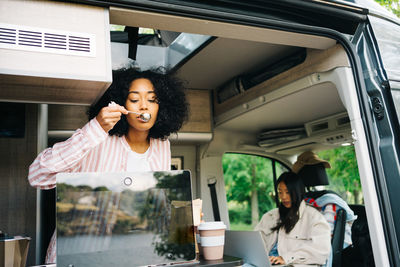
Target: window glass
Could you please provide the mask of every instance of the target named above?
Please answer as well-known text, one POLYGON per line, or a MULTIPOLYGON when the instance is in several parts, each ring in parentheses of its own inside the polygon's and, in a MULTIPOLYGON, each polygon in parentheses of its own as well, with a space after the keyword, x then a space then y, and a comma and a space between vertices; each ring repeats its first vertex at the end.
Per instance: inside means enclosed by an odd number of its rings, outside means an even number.
POLYGON ((225 186, 227 197, 228 208, 231 230, 252 230, 264 213, 276 207, 275 202, 275 196, 273 172, 273 166, 275 165, 277 178, 283 172, 288 170, 285 166, 271 159, 259 156, 243 154, 227 153, 222 158, 225 186))
POLYGON ((400 78, 400 59, 398 55, 400 54, 400 26, 388 20, 373 16, 369 16, 370 21, 379 47, 379 50, 385 70, 388 76, 389 80, 398 81, 400 78))
POLYGON ((317 152, 318 156, 328 161, 331 165, 331 169, 326 169, 330 185, 324 187, 337 193, 349 204, 364 204, 360 180, 354 146, 343 146, 334 149, 317 152))
POLYGON ((400 83, 398 82, 400 79, 400 57, 398 56, 400 52, 400 26, 388 20, 373 16, 369 16, 370 21, 379 47, 379 52, 381 56, 385 71, 389 79, 392 97, 397 114, 398 121, 400 119, 400 83))
MULTIPOLYGON (((264 213, 276 207, 274 186, 273 167, 275 164, 276 178, 282 173, 288 170, 287 167, 277 161, 264 157, 252 155, 232 153, 228 153, 223 156, 222 161, 230 224, 232 230, 252 230, 264 213)), ((319 186, 314 189, 319 190, 327 189, 335 191, 338 194, 349 204, 364 204, 354 146, 343 146, 338 148, 317 152, 318 156, 330 162, 332 168, 326 169, 330 185, 324 186, 319 186)))
POLYGON ((390 83, 392 96, 394 104, 396 111, 397 117, 400 123, 400 82, 392 82, 390 83))

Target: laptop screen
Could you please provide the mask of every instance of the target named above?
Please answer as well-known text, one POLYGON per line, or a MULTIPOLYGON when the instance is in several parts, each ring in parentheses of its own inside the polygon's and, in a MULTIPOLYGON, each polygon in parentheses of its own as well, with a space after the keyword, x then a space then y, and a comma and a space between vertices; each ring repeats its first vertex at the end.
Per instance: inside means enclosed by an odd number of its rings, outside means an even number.
POLYGON ((189 171, 169 171, 167 172, 149 172, 135 173, 129 172, 107 173, 62 173, 57 175, 57 201, 56 205, 57 223, 57 266, 142 266, 174 263, 195 260, 195 250, 192 209, 191 179, 189 171))

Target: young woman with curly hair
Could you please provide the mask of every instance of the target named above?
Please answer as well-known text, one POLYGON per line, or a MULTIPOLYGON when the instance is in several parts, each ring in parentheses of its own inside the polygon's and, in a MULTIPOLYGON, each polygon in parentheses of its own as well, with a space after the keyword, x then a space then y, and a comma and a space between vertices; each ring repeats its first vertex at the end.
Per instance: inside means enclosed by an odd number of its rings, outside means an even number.
MULTIPOLYGON (((130 68, 113 72, 113 83, 97 103, 89 109, 89 121, 82 129, 78 129, 68 140, 56 144, 40 153, 30 166, 28 179, 31 185, 43 189, 48 189, 56 187, 56 174, 62 172, 102 172, 125 171, 158 171, 171 170, 171 159, 170 144, 167 138, 170 134, 178 131, 188 116, 188 107, 185 96, 182 82, 172 75, 163 73, 161 69, 142 71, 130 68), (139 115, 146 113, 151 115, 149 121, 139 115)), ((53 235, 46 258, 47 263, 55 263, 55 235, 53 235)))
POLYGON ((306 205, 304 200, 305 188, 303 183, 299 176, 292 172, 285 172, 277 179, 278 194, 280 201, 279 207, 264 214, 260 222, 254 229, 261 232, 267 253, 272 264, 309 264, 322 265, 326 263, 330 252, 331 246, 330 228, 326 220, 318 210, 311 206, 306 205))

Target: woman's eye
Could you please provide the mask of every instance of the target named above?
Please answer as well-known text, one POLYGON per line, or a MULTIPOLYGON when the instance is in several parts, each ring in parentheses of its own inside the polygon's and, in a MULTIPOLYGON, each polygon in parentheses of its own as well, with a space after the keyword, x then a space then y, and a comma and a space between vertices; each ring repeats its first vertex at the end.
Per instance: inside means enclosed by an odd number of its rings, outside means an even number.
POLYGON ((139 102, 137 101, 139 100, 131 99, 130 98, 130 102, 135 103, 139 102))
POLYGON ((158 102, 157 98, 152 98, 147 100, 151 103, 158 103, 158 102))

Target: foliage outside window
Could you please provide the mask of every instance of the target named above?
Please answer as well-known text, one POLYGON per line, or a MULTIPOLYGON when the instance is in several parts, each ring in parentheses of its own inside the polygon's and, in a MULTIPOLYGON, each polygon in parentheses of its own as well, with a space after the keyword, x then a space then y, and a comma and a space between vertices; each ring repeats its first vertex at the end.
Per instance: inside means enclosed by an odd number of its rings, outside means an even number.
POLYGON ((377 2, 381 5, 385 7, 387 9, 394 13, 397 17, 400 17, 400 5, 399 0, 374 0, 377 2))
MULTIPOLYGON (((262 215, 269 210, 275 207, 275 193, 273 181, 273 162, 271 159, 259 156, 229 153, 224 155, 222 159, 225 187, 227 194, 228 208, 231 230, 252 230, 259 220, 262 215)), ((276 171, 278 176, 287 169, 284 166, 276 162, 276 171)))
POLYGON ((318 156, 326 160, 331 163, 331 168, 327 170, 328 177, 330 185, 325 188, 334 191, 340 195, 347 203, 352 204, 363 204, 363 199, 361 186, 357 162, 354 149, 354 146, 344 146, 329 150, 318 152, 318 156))

